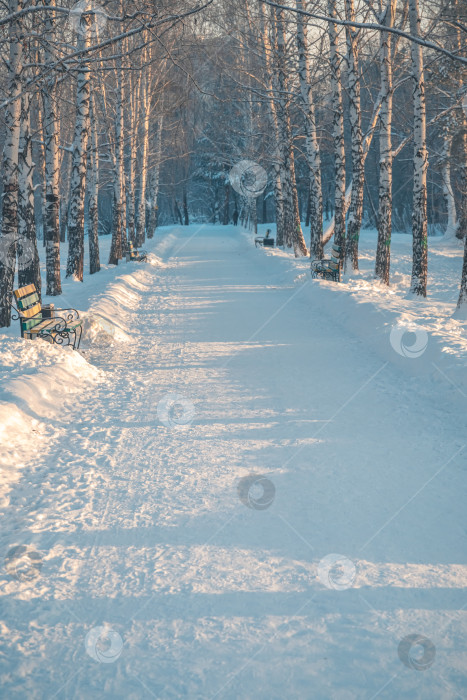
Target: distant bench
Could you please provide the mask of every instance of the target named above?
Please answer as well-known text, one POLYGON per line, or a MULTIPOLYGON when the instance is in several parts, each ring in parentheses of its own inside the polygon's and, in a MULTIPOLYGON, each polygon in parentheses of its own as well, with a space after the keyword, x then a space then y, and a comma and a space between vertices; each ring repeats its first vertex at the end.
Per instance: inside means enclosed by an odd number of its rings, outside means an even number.
POLYGON ((72 346, 74 350, 79 348, 82 331, 82 321, 77 310, 69 308, 65 309, 59 308, 55 309, 53 305, 42 306, 34 283, 13 291, 13 294, 16 304, 11 304, 17 315, 13 315, 11 319, 20 321, 21 338, 28 339, 42 338, 53 344, 72 346))
POLYGON ((130 241, 128 245, 126 256, 126 262, 133 261, 138 261, 147 262, 147 253, 144 249, 139 251, 133 247, 133 243, 130 241))
POLYGON ((255 237, 255 247, 261 246, 262 247, 274 247, 275 243, 274 239, 270 237, 271 231, 272 230, 268 229, 265 236, 264 237, 260 236, 255 237))

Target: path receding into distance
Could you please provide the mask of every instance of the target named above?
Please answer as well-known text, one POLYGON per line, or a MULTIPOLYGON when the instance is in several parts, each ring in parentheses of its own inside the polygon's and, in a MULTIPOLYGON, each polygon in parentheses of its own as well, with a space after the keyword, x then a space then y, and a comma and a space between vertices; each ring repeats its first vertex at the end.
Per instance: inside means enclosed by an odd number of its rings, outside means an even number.
POLYGON ((338 325, 313 302, 313 283, 293 285, 268 256, 232 229, 190 227, 153 246, 164 266, 141 266, 128 280, 119 323, 132 341, 87 347, 85 356, 105 374, 105 380, 56 412, 57 439, 44 456, 35 455, 10 494, 10 503, 0 520, 2 551, 20 542, 33 545, 43 558, 40 576, 21 582, 1 573, 0 695, 5 698, 110 699, 191 698, 247 699, 467 698, 465 642, 467 625, 464 417, 415 372, 412 377, 375 354, 367 344, 338 325))

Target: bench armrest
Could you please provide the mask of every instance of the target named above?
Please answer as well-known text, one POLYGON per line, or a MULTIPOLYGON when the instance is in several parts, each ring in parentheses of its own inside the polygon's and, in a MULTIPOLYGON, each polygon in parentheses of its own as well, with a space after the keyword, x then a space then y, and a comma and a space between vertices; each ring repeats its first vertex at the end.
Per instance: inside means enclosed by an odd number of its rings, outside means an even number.
MULTIPOLYGON (((57 308, 53 310, 56 312, 70 312, 65 314, 64 314, 67 321, 77 320, 80 319, 79 313, 76 309, 70 308, 57 308)), ((54 317, 57 318, 57 316, 54 317)))

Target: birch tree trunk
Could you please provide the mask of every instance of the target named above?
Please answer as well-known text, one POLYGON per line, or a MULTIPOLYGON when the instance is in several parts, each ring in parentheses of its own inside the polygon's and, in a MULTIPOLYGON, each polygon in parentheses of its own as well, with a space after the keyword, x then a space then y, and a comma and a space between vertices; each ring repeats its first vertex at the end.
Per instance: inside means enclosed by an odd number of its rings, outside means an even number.
MULTIPOLYGON (((46 258, 46 295, 55 296, 61 294, 60 261, 60 228, 59 221, 60 169, 59 146, 59 112, 56 74, 51 73, 42 92, 43 116, 45 139, 46 210, 45 223, 46 258)), ((45 4, 52 10, 45 17, 45 30, 46 40, 44 54, 45 65, 52 65, 55 58, 51 48, 55 38, 54 15, 55 0, 46 0, 45 4)))
MULTIPOLYGON (((9 100, 5 112, 6 134, 3 155, 3 190, 0 247, 0 327, 10 326, 10 305, 14 282, 18 228, 18 160, 20 129, 21 97, 22 43, 22 28, 21 19, 10 22, 8 31, 9 51, 8 80, 8 94, 9 100)), ((22 0, 9 0, 8 10, 11 15, 22 10, 22 0)))
POLYGON ((267 108, 268 106, 269 118, 274 132, 275 140, 275 148, 273 168, 274 168, 274 196, 276 227, 276 245, 282 247, 284 244, 284 206, 281 175, 279 141, 280 139, 277 118, 272 76, 272 49, 269 35, 267 18, 264 4, 259 4, 260 17, 261 45, 266 76, 266 87, 268 95, 267 108))
MULTIPOLYGON (((44 248, 46 244, 46 212, 47 208, 46 195, 46 170, 45 147, 45 141, 46 137, 43 122, 42 111, 43 113, 42 95, 39 93, 36 97, 37 101, 36 106, 36 129, 39 141, 38 154, 38 163, 36 163, 36 170, 39 175, 41 198, 40 196, 42 233, 41 237, 44 248)), ((41 61, 38 55, 37 62, 41 61)))
MULTIPOLYGON (((90 75, 88 66, 83 60, 78 71, 76 100, 77 106, 73 143, 70 203, 68 223, 68 256, 66 277, 72 277, 78 281, 83 281, 84 256, 84 226, 86 171, 87 149, 89 137, 90 81, 90 75)), ((84 27, 83 34, 78 41, 78 50, 84 50, 88 44, 88 33, 84 27)), ((82 24, 91 22, 90 18, 82 17, 82 24)))
POLYGON ((18 248, 17 252, 18 262, 18 287, 34 284, 39 295, 41 294, 41 280, 39 260, 37 245, 36 227, 34 205, 34 190, 33 177, 34 165, 32 157, 32 138, 30 124, 30 116, 31 100, 30 93, 24 91, 21 100, 20 135, 18 161, 18 248))
MULTIPOLYGON (((64 197, 63 195, 60 200, 60 208, 59 212, 60 222, 60 242, 66 242, 66 234, 68 222, 69 201, 70 201, 69 195, 70 189, 72 161, 71 154, 64 153, 64 157, 67 157, 67 162, 64 175, 64 183, 62 187, 62 193, 66 193, 64 197)), ((62 172, 63 170, 63 161, 62 163, 62 172)))
POLYGON ((141 97, 143 113, 143 119, 141 139, 142 141, 141 156, 140 193, 138 207, 138 211, 136 231, 136 244, 139 248, 144 244, 146 227, 146 202, 147 176, 149 137, 150 105, 150 97, 147 82, 142 86, 142 93, 141 97))
MULTIPOLYGON (((297 32, 298 70, 300 91, 305 118, 306 146, 306 153, 310 176, 310 189, 308 201, 307 217, 310 223, 310 258, 323 258, 323 211, 320 156, 316 126, 315 109, 311 81, 310 61, 306 28, 302 14, 297 13, 297 32)), ((296 0, 296 6, 298 10, 303 10, 303 0, 296 0)))
POLYGON ((141 82, 141 73, 136 77, 136 81, 132 81, 130 75, 130 112, 129 116, 130 132, 130 146, 128 160, 127 199, 128 204, 127 211, 127 216, 128 240, 137 246, 136 219, 136 168, 138 149, 138 115, 140 111, 139 97, 141 82))
MULTIPOLYGON (((124 143, 123 139, 124 121, 123 101, 124 97, 123 80, 121 60, 119 60, 117 67, 117 96, 115 133, 115 150, 116 154, 115 161, 114 188, 114 208, 113 217, 112 238, 109 259, 109 264, 118 265, 118 261, 122 258, 122 243, 123 233, 122 228, 123 208, 124 186, 124 143)), ((126 243, 126 230, 125 232, 125 245, 126 243)))
POLYGON ((158 226, 158 200, 160 181, 160 168, 162 156, 162 142, 163 120, 163 115, 161 114, 157 120, 155 152, 155 165, 152 172, 150 187, 150 206, 147 237, 152 239, 158 226))
MULTIPOLYGON (((333 122, 334 168, 334 238, 336 245, 340 245, 342 262, 344 258, 346 236, 345 223, 345 150, 341 71, 341 57, 339 49, 339 37, 336 24, 329 22, 328 27, 330 45, 331 79, 333 122)), ((328 12, 331 17, 337 17, 336 0, 328 0, 328 12)))
POLYGON ((89 195, 88 199, 89 227, 88 233, 90 274, 94 274, 100 271, 100 261, 98 231, 99 218, 98 213, 99 170, 98 136, 97 129, 97 118, 94 98, 91 93, 90 100, 90 118, 91 140, 89 152, 89 174, 88 181, 89 185, 88 189, 89 195))
MULTIPOLYGON (((412 219, 413 251, 411 286, 411 292, 416 295, 426 297, 427 283, 427 251, 428 247, 427 230, 427 171, 428 163, 426 143, 426 116, 423 56, 422 46, 411 41, 411 53, 413 88, 413 130, 414 152, 413 207, 412 219)), ((409 9, 410 31, 413 37, 420 37, 420 17, 418 0, 409 0, 409 9)))
POLYGON ((271 8, 272 15, 273 39, 274 54, 276 58, 274 76, 276 84, 277 103, 276 112, 278 125, 281 174, 281 182, 284 211, 284 242, 287 247, 293 247, 296 257, 306 256, 308 252, 301 228, 297 191, 296 186, 294 157, 290 118, 290 97, 288 79, 287 55, 284 25, 283 11, 271 8))
POLYGON ((449 238, 454 238, 457 230, 457 219, 456 204, 451 179, 451 156, 452 136, 451 119, 448 119, 443 130, 443 147, 441 157, 441 173, 443 186, 443 195, 446 207, 447 217, 447 223, 445 232, 445 236, 449 238))
MULTIPOLYGON (((363 210, 364 176, 364 161, 361 119, 360 82, 358 49, 358 32, 351 27, 346 27, 347 47, 347 71, 348 83, 349 117, 351 132, 352 178, 352 187, 350 205, 348 211, 348 220, 346 244, 346 255, 345 264, 347 269, 349 262, 354 270, 358 270, 358 246, 363 210)), ((346 18, 351 21, 355 21, 354 0, 345 0, 346 18)))
MULTIPOLYGON (((380 146, 379 181, 378 234, 375 269, 375 274, 384 284, 389 285, 390 262, 390 250, 392 227, 392 108, 393 95, 392 64, 392 40, 389 32, 380 32, 380 62, 381 84, 380 92, 382 101, 379 119, 379 142, 380 146)), ((395 7, 395 0, 388 0, 380 23, 392 28, 394 23, 395 7)))
POLYGON ((463 212, 464 216, 462 217, 461 221, 465 222, 463 232, 464 236, 464 251, 462 272, 460 290, 457 306, 457 314, 466 318, 467 318, 467 226, 467 201, 467 197, 463 196, 463 206, 465 207, 466 211, 463 212))

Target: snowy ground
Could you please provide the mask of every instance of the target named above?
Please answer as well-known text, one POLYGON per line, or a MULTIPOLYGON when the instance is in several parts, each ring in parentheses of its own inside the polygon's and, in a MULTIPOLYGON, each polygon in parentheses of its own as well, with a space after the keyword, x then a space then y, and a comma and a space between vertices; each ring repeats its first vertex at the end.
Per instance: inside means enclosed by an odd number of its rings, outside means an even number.
POLYGON ((0 335, 2 450, 5 459, 0 484, 0 543, 5 563, 0 575, 0 696, 7 698, 141 699, 158 698, 280 699, 467 698, 466 416, 467 396, 467 347, 465 324, 453 318, 461 267, 460 246, 430 239, 430 298, 416 302, 406 298, 410 268, 410 237, 393 236, 394 284, 386 291, 371 280, 376 237, 370 232, 362 237, 362 272, 341 285, 308 279, 308 261, 296 261, 286 252, 254 249, 249 237, 232 227, 163 228, 148 248, 154 252, 150 264, 124 264, 65 287, 65 302, 87 313, 84 355, 18 339, 16 326, 0 335))

